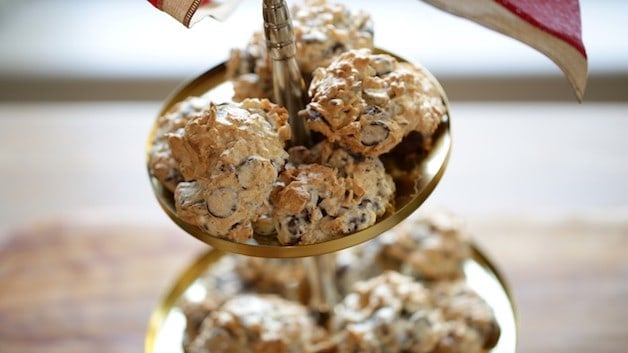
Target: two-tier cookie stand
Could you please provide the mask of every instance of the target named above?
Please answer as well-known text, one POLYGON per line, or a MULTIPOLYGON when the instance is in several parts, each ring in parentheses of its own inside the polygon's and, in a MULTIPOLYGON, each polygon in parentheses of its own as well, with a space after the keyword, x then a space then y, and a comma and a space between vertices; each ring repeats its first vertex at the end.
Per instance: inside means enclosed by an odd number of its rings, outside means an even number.
MULTIPOLYGON (((202 278, 220 258, 230 253, 267 258, 302 258, 307 271, 310 290, 309 304, 312 310, 327 315, 337 300, 333 286, 333 259, 329 254, 358 245, 380 235, 408 217, 426 200, 441 178, 447 164, 451 147, 449 107, 445 93, 434 77, 430 77, 440 90, 444 104, 447 110, 433 138, 433 146, 428 153, 417 152, 414 158, 408 158, 406 150, 402 155, 388 154, 383 158, 388 172, 394 177, 396 186, 395 211, 372 226, 349 235, 316 244, 288 246, 254 240, 244 243, 238 243, 208 234, 199 228, 180 219, 176 214, 173 195, 152 175, 150 181, 160 204, 169 217, 186 232, 209 245, 213 248, 194 263, 179 278, 171 290, 154 311, 150 319, 145 348, 146 353, 181 352, 183 335, 185 328, 185 318, 178 303, 186 295, 202 286, 202 278)), ((295 40, 289 13, 285 0, 263 0, 264 27, 270 55, 273 61, 273 77, 275 101, 288 109, 294 145, 308 145, 310 137, 304 123, 295 114, 304 107, 306 96, 302 77, 297 66, 295 40)), ((516 317, 511 296, 502 278, 492 264, 481 252, 474 248, 472 257, 464 266, 465 277, 468 284, 492 307, 501 330, 499 342, 490 352, 514 352, 517 338, 516 317)), ((215 102, 230 102, 233 95, 233 86, 225 77, 225 64, 213 68, 181 87, 168 98, 158 116, 162 115, 178 102, 190 96, 204 96, 215 102)), ((149 138, 149 149, 156 131, 156 125, 149 138)))

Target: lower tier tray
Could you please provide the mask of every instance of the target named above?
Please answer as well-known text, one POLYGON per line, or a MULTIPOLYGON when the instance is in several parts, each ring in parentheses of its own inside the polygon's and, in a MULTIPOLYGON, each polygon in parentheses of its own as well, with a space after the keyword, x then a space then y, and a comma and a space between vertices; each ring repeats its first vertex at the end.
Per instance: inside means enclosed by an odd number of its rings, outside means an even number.
MULTIPOLYGON (((145 353, 184 352, 184 343, 190 303, 200 303, 217 294, 223 301, 241 292, 272 292, 289 300, 305 303, 309 300, 307 284, 299 283, 300 277, 304 272, 298 268, 304 264, 303 259, 269 259, 253 258, 210 250, 198 259, 176 279, 171 289, 154 310, 150 320, 145 342, 145 353), (279 285, 271 279, 251 278, 251 273, 261 269, 281 279, 279 285), (257 281, 256 288, 240 283, 242 276, 257 281), (243 266, 249 274, 242 274, 243 266)), ((499 329, 498 333, 488 352, 515 353, 517 339, 517 324, 516 311, 509 291, 502 277, 492 263, 476 246, 471 243, 469 255, 461 264, 462 273, 459 279, 490 307, 499 329)), ((350 289, 352 282, 371 279, 385 270, 374 266, 364 266, 372 251, 368 249, 373 243, 331 255, 337 266, 334 272, 334 290, 341 300, 350 289), (357 255, 345 256, 344 252, 360 250, 357 255), (352 259, 358 263, 352 264, 352 259)))

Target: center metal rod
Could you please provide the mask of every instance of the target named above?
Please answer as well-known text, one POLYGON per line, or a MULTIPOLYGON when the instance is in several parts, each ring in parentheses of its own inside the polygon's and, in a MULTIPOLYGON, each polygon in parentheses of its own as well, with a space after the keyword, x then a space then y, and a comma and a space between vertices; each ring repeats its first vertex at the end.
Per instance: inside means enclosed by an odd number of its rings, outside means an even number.
MULTIPOLYGON (((269 55, 272 60, 272 67, 275 102, 288 110, 291 128, 291 146, 311 146, 311 140, 310 133, 303 118, 299 117, 299 111, 305 108, 307 102, 305 84, 296 59, 296 42, 289 9, 285 0, 263 0, 263 7, 264 29, 269 55)), ((334 283, 334 254, 327 254, 302 259, 306 269, 310 291, 309 306, 318 313, 320 321, 325 321, 329 316, 331 310, 338 300, 334 283)))
POLYGON ((325 325, 332 314, 333 307, 338 303, 339 295, 335 285, 335 256, 332 254, 325 254, 311 257, 307 257, 302 260, 305 267, 308 283, 310 290, 309 307, 314 310, 317 315, 317 319, 319 323, 325 325))
POLYGON ((306 93, 305 84, 296 59, 296 41, 289 10, 285 0, 263 0, 263 7, 264 29, 268 51, 272 61, 273 85, 275 102, 288 110, 291 129, 291 146, 311 146, 310 134, 304 120, 300 118, 298 112, 306 106, 306 93))

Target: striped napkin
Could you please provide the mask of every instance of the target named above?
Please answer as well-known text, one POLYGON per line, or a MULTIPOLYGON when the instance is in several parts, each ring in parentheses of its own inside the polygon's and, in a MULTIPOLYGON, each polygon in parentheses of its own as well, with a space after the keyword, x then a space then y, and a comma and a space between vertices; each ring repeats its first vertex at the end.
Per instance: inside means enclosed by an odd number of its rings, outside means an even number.
POLYGON ((237 6, 240 0, 147 0, 155 7, 167 13, 187 27, 190 27, 200 20, 206 17, 211 17, 219 20, 223 20, 229 16, 237 6))
POLYGON ((569 81, 579 101, 583 99, 588 73, 587 55, 582 38, 582 30, 579 0, 427 0, 422 0, 445 11, 468 19, 525 43, 539 51, 552 60, 563 72, 569 81))

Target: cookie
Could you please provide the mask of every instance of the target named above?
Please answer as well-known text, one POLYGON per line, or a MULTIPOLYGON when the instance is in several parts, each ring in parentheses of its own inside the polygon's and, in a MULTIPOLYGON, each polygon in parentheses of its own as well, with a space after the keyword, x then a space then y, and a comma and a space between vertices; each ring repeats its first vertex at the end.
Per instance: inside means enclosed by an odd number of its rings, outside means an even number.
POLYGON ((277 238, 280 244, 285 245, 311 244, 333 239, 341 233, 331 231, 327 225, 340 211, 342 207, 350 202, 345 195, 347 188, 345 180, 337 178, 336 171, 332 168, 316 164, 288 168, 281 174, 280 178, 282 185, 279 190, 274 192, 271 196, 271 202, 273 206, 273 218, 277 232, 277 238))
POLYGON ((308 286, 305 267, 300 259, 281 259, 249 257, 240 257, 235 268, 237 274, 246 286, 248 290, 262 294, 275 294, 290 300, 297 301, 305 300, 305 298, 308 293, 308 286))
POLYGON ((226 301, 246 289, 246 284, 240 277, 235 270, 237 262, 235 257, 231 256, 224 256, 212 265, 212 270, 202 275, 198 280, 202 282, 204 290, 195 292, 194 295, 185 295, 181 298, 180 307, 186 318, 186 325, 182 343, 185 350, 192 343, 199 333, 202 323, 211 312, 217 309, 226 301))
POLYGON ((357 157, 326 142, 323 142, 309 150, 302 148, 291 149, 291 161, 279 178, 280 182, 271 195, 271 201, 278 240, 282 245, 311 244, 329 240, 364 229, 374 224, 378 218, 391 209, 395 190, 394 182, 386 172, 382 163, 376 158, 357 157))
POLYGON ((168 141, 170 135, 181 135, 187 122, 209 106, 209 100, 199 97, 190 97, 176 104, 163 115, 158 118, 156 123, 157 127, 149 153, 149 170, 151 175, 158 179, 165 188, 173 192, 179 182, 184 180, 179 169, 176 161, 173 156, 168 141))
MULTIPOLYGON (((369 14, 363 11, 351 11, 343 4, 327 2, 326 0, 307 0, 302 3, 292 6, 291 13, 296 43, 296 58, 301 72, 307 81, 314 69, 328 65, 335 56, 345 51, 356 48, 373 48, 373 25, 369 14)), ((227 69, 226 77, 234 83, 234 100, 239 101, 248 97, 265 98, 273 98, 272 62, 266 47, 266 39, 262 31, 255 32, 244 49, 232 49, 226 65, 227 69)))
POLYGON ((352 292, 346 296, 342 302, 335 306, 334 317, 332 323, 333 332, 340 332, 340 337, 338 345, 338 353, 362 352, 392 353, 397 352, 431 352, 442 338, 444 333, 442 314, 438 310, 434 310, 434 301, 427 288, 410 277, 392 271, 388 271, 370 280, 356 283, 352 292))
POLYGON ((273 93, 272 62, 267 49, 265 36, 263 32, 259 31, 254 33, 244 49, 235 48, 231 50, 229 58, 226 64, 226 78, 233 83, 234 92, 233 101, 241 101, 247 98, 264 98, 273 99, 273 93))
POLYGON ((326 334, 314 321, 309 315, 307 307, 294 302, 283 299, 277 296, 270 295, 240 294, 227 301, 219 308, 211 312, 203 322, 199 332, 194 340, 188 347, 187 353, 265 353, 278 352, 283 353, 312 351, 308 349, 325 338, 326 334))
POLYGON ((306 0, 301 4, 294 5, 291 10, 297 49, 297 58, 301 71, 310 75, 316 68, 328 65, 336 55, 351 49, 362 48, 373 48, 373 36, 374 32, 373 23, 369 14, 362 10, 352 11, 343 4, 330 2, 323 0, 306 0))
POLYGON ((301 115, 305 118, 310 129, 321 133, 329 140, 337 143, 353 152, 367 156, 378 156, 391 150, 401 142, 404 137, 414 131, 419 132, 428 142, 430 136, 435 132, 446 111, 440 91, 423 68, 407 63, 398 61, 392 56, 385 54, 373 54, 368 48, 346 52, 336 57, 329 66, 315 70, 309 89, 311 101, 301 115))
POLYGON ((460 219, 448 213, 433 211, 416 213, 385 234, 381 236, 382 246, 379 261, 386 263, 388 267, 396 267, 398 271, 426 281, 432 281, 460 279, 464 276, 463 269, 464 262, 471 256, 470 237, 466 232, 460 219))
POLYGON ((169 136, 169 142, 172 154, 185 181, 177 185, 174 196, 177 215, 183 220, 200 228, 209 234, 240 242, 246 242, 254 232, 252 222, 257 221, 259 217, 269 212, 268 197, 288 155, 284 148, 284 144, 291 134, 287 123, 288 115, 286 110, 265 100, 248 99, 239 104, 212 105, 187 123, 182 134, 169 136))
MULTIPOLYGON (((436 299, 436 305, 443 311, 443 316, 448 322, 447 335, 452 337, 449 341, 456 342, 458 346, 463 346, 453 351, 460 352, 479 352, 490 349, 496 345, 500 336, 500 329, 492 309, 463 279, 454 281, 441 281, 430 288, 436 299), (467 349, 471 347, 478 347, 475 349, 467 349)), ((443 345, 452 346, 451 342, 444 341, 443 345)))

